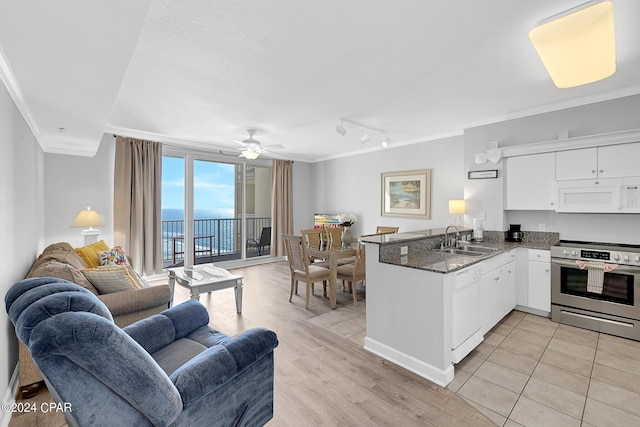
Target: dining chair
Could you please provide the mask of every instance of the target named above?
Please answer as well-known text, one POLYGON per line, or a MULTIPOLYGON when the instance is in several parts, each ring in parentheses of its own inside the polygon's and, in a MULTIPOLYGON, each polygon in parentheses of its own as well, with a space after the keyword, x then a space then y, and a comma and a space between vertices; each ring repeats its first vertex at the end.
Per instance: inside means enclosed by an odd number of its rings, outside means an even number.
POLYGON ((357 282, 362 281, 363 285, 366 285, 366 262, 365 245, 358 241, 356 252, 353 263, 341 265, 337 267, 337 279, 343 281, 343 288, 346 281, 353 295, 354 307, 357 303, 357 282))
MULTIPOLYGON (((318 249, 322 247, 322 245, 326 243, 324 240, 326 239, 324 229, 315 228, 313 229, 302 229, 301 233, 303 241, 307 248, 313 248, 318 249)), ((326 260, 312 256, 310 256, 310 260, 314 265, 327 268, 329 264, 326 260)))
POLYGON ((329 244, 331 248, 337 248, 341 246, 342 244, 342 234, 344 230, 344 227, 329 227, 326 232, 328 234, 329 238, 329 244))
POLYGON ((313 292, 314 284, 321 281, 323 282, 323 295, 327 297, 326 289, 327 283, 331 278, 331 274, 330 269, 311 264, 306 247, 301 236, 283 234, 283 240, 284 240, 291 273, 291 286, 289 302, 291 302, 294 292, 297 294, 298 288, 298 282, 302 281, 306 283, 306 299, 305 308, 308 309, 311 293, 313 292))
POLYGON ((377 226, 376 230, 376 234, 389 234, 398 233, 399 227, 383 226, 377 226))

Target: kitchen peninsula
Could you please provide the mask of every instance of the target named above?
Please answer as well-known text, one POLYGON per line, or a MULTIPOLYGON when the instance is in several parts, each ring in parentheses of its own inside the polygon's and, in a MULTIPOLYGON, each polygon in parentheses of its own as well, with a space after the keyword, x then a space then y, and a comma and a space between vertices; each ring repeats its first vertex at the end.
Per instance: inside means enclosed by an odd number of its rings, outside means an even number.
MULTIPOLYGON (((558 241, 558 233, 530 233, 530 240, 519 243, 505 242, 503 232, 487 232, 483 243, 479 244, 469 241, 472 230, 464 229, 460 231, 461 242, 457 251, 445 244, 445 229, 436 229, 404 233, 364 237, 362 241, 367 245, 367 309, 365 349, 443 386, 453 381, 455 364, 481 343, 485 334, 516 306, 516 252, 523 249, 525 258, 528 249, 548 252, 549 248, 558 241)), ((541 310, 532 310, 537 314, 546 315, 549 311, 544 304, 541 310)), ((548 284, 543 292, 551 292, 548 284)))

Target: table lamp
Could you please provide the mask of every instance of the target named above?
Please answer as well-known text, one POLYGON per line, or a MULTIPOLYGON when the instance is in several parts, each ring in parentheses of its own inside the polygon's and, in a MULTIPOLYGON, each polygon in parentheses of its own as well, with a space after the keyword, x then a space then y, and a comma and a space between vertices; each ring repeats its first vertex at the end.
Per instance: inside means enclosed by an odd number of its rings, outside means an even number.
POLYGON ((465 200, 449 200, 449 213, 454 215, 454 225, 460 228, 463 224, 462 217, 465 212, 465 200))
POLYGON ((101 215, 94 210, 91 209, 91 207, 81 210, 71 225, 74 228, 84 228, 80 234, 84 236, 84 246, 97 242, 97 236, 101 234, 100 230, 92 227, 100 227, 105 225, 101 215))

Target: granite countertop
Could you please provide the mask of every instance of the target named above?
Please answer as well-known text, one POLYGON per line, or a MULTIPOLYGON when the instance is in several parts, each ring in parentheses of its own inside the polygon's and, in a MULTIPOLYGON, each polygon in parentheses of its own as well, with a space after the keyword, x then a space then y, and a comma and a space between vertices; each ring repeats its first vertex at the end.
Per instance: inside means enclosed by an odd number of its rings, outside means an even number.
MULTIPOLYGON (((469 256, 450 254, 427 248, 419 250, 409 250, 409 255, 400 255, 397 249, 380 256, 380 262, 390 264, 440 273, 446 273, 453 272, 483 261, 516 248, 522 248, 542 250, 548 250, 559 241, 559 235, 555 233, 530 233, 528 237, 521 242, 515 242, 505 241, 499 231, 483 242, 464 242, 462 246, 467 246, 472 250, 473 245, 495 249, 495 251, 482 256, 469 256)), ((365 242, 381 244, 381 249, 388 244, 425 239, 429 237, 436 237, 444 234, 444 229, 434 229, 431 233, 417 232, 403 233, 391 235, 369 236, 361 238, 365 242)))

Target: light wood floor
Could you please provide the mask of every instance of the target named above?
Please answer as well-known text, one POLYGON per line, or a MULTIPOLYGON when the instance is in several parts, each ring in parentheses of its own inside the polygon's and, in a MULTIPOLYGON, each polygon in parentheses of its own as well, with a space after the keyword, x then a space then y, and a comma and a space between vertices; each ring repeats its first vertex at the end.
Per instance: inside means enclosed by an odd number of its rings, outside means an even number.
MULTIPOLYGON (((321 285, 317 285, 316 295, 312 296, 309 310, 304 309, 305 285, 300 285, 300 293, 289 303, 289 271, 286 261, 232 270, 244 276, 243 315, 236 315, 233 290, 229 289, 202 296, 201 301, 207 307, 211 317, 211 326, 231 335, 253 327, 266 327, 277 332, 280 344, 275 353, 275 387, 274 417, 268 426, 492 426, 492 422, 449 389, 443 388, 374 355, 363 349, 365 298, 363 290, 359 288, 359 304, 354 308, 351 293, 338 291, 338 308, 330 311, 328 299, 322 296, 321 285)), ((64 426, 64 420, 54 417, 13 416, 10 426, 64 426)), ((189 298, 187 291, 179 287, 176 291, 175 302, 179 303, 189 298)), ((45 393, 40 399, 48 399, 45 393)))

